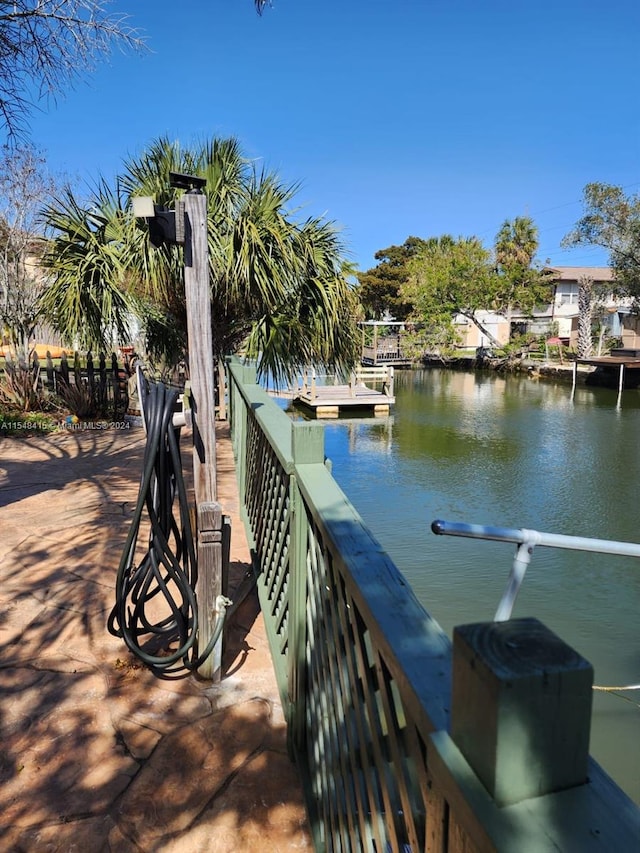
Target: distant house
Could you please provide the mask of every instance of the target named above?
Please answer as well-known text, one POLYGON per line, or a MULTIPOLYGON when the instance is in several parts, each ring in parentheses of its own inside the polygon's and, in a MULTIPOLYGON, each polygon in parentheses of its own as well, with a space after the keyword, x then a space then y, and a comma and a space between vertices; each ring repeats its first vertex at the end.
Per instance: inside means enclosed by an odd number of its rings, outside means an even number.
POLYGON ((579 310, 578 306, 580 282, 584 280, 590 280, 598 294, 605 313, 603 319, 604 324, 608 326, 609 336, 619 337, 621 332, 617 309, 627 307, 613 295, 613 273, 610 267, 558 267, 545 267, 545 271, 553 276, 554 295, 552 303, 542 312, 536 312, 536 318, 544 317, 557 326, 558 336, 570 346, 576 346, 579 310))
POLYGON ((459 314, 454 317, 454 324, 460 340, 460 347, 464 349, 472 348, 476 349, 481 347, 490 348, 494 346, 493 338, 501 344, 508 343, 510 335, 510 324, 505 316, 491 311, 477 311, 476 315, 480 324, 489 334, 485 334, 474 322, 464 315, 459 314))
MULTIPOLYGON (((621 299, 613 294, 613 270, 609 267, 579 267, 555 266, 543 268, 550 276, 553 289, 553 297, 550 303, 535 310, 530 318, 514 313, 509 323, 504 316, 488 311, 478 313, 478 318, 482 324, 502 344, 507 343, 513 335, 519 333, 550 334, 552 330, 569 346, 576 346, 579 313, 578 298, 581 279, 587 278, 591 280, 599 294, 603 310, 600 318, 610 337, 620 338, 625 348, 640 348, 640 319, 631 314, 632 298, 621 299)), ((486 337, 468 320, 459 316, 457 323, 465 347, 491 346, 486 337)))

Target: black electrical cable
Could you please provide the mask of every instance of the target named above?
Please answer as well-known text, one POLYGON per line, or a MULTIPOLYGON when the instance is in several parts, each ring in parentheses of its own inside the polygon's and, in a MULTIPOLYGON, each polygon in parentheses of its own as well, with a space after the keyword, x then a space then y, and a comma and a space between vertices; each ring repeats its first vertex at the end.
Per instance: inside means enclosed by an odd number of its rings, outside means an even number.
POLYGON ((141 483, 137 503, 116 578, 115 604, 107 621, 110 633, 123 639, 130 651, 157 675, 164 678, 181 678, 196 670, 210 655, 221 634, 224 622, 224 608, 207 646, 197 654, 198 620, 196 594, 197 564, 191 519, 182 470, 179 442, 180 430, 172 424, 179 392, 162 384, 143 380, 145 385, 141 392, 141 404, 147 432, 141 483), (139 536, 145 510, 148 517, 149 536, 147 548, 139 563, 135 562, 139 536), (177 496, 178 518, 174 514, 174 503, 177 496), (148 615, 152 606, 156 613, 155 618, 148 615))

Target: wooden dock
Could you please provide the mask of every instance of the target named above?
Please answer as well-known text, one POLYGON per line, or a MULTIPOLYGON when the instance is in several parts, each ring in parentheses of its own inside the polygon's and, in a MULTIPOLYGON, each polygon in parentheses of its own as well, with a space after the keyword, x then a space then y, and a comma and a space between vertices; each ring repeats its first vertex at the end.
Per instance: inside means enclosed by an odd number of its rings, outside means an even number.
POLYGON ((620 394, 625 387, 632 388, 637 388, 640 383, 640 352, 636 350, 626 350, 620 349, 611 351, 611 355, 598 357, 577 358, 574 363, 573 374, 573 384, 575 389, 577 364, 593 366, 603 374, 604 379, 602 383, 615 387, 616 381, 620 394), (610 379, 606 381, 607 374, 610 379))
POLYGON ((387 416, 395 400, 393 393, 393 367, 384 366, 371 368, 361 367, 352 373, 348 384, 330 384, 320 381, 314 370, 306 372, 293 395, 293 403, 313 412, 317 418, 337 418, 341 414, 358 410, 370 411, 374 416, 387 416), (370 387, 371 383, 382 385, 381 390, 370 387))
POLYGON ((365 321, 360 323, 363 335, 362 341, 361 362, 363 366, 373 366, 394 365, 400 367, 410 367, 414 360, 403 351, 402 333, 405 329, 405 323, 396 321, 365 321))

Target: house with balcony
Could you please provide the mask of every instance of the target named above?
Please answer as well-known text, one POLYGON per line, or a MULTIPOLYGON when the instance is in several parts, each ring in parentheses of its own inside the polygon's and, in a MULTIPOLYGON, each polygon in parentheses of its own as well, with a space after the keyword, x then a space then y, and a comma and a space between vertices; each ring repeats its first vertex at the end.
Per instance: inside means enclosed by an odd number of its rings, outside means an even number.
POLYGON ((598 296, 599 308, 598 313, 601 324, 606 330, 609 337, 621 337, 621 327, 620 311, 628 312, 631 300, 621 300, 615 296, 613 286, 613 270, 609 267, 578 267, 559 266, 547 267, 543 270, 552 276, 553 292, 553 299, 550 305, 545 307, 544 311, 535 312, 535 320, 549 323, 548 329, 557 327, 557 335, 566 344, 573 347, 577 345, 579 311, 579 294, 581 282, 588 281, 592 282, 594 291, 598 296))
MULTIPOLYGON (((478 312, 478 318, 483 327, 502 344, 507 343, 514 334, 532 333, 540 335, 555 333, 567 346, 575 347, 577 343, 579 310, 579 293, 581 280, 591 279, 599 301, 597 316, 608 337, 621 339, 623 348, 640 350, 640 318, 632 314, 632 298, 621 298, 615 294, 613 272, 610 267, 588 267, 550 266, 543 269, 550 275, 553 295, 550 303, 535 310, 532 316, 523 316, 515 312, 509 320, 503 315, 488 311, 478 312)), ((466 317, 460 316, 455 321, 461 336, 462 346, 466 348, 486 346, 490 347, 492 343, 482 331, 466 317)))

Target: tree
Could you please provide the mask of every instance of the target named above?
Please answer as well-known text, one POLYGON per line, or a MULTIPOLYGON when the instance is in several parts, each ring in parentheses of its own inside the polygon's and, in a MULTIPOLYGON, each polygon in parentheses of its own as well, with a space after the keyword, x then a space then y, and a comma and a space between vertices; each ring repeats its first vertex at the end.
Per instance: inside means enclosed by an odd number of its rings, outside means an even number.
POLYGON ((496 236, 494 249, 495 255, 496 269, 501 281, 500 313, 504 313, 509 323, 514 309, 525 314, 530 314, 536 306, 548 303, 551 297, 550 286, 550 277, 534 266, 534 260, 538 247, 538 231, 532 219, 528 217, 516 217, 512 220, 505 220, 496 236))
POLYGON ((0 117, 10 140, 24 135, 26 118, 37 101, 47 97, 54 97, 94 68, 98 61, 108 55, 114 46, 126 49, 143 49, 144 43, 137 31, 129 26, 123 14, 111 14, 106 10, 111 0, 0 0, 0 117))
POLYGON ((40 208, 54 191, 54 181, 46 172, 44 157, 35 147, 27 145, 13 151, 5 145, 0 163, 0 321, 2 334, 7 337, 18 361, 28 363, 30 343, 42 312, 40 299, 45 283, 38 261, 43 252, 44 240, 40 232, 37 217, 40 208))
POLYGON ((501 279, 495 271, 490 252, 484 248, 476 237, 454 239, 450 234, 427 240, 409 263, 410 277, 400 288, 401 297, 413 304, 411 320, 434 330, 450 330, 445 339, 450 340, 455 316, 462 315, 471 320, 494 345, 499 346, 499 342, 479 319, 478 312, 487 309, 500 310, 504 307, 506 295, 501 289, 501 279))
POLYGON ((530 217, 515 217, 514 220, 505 220, 496 237, 495 246, 496 262, 499 269, 505 272, 515 268, 527 268, 531 266, 538 248, 538 241, 537 228, 530 217))
POLYGON ((574 247, 580 245, 594 245, 602 247, 608 251, 617 291, 640 299, 640 195, 627 196, 621 187, 602 183, 589 183, 584 190, 584 202, 585 214, 581 217, 572 231, 566 235, 562 242, 565 247, 574 247))
POLYGON ((379 262, 375 267, 357 274, 359 285, 359 297, 367 318, 381 320, 387 315, 397 320, 404 320, 411 312, 411 305, 403 300, 400 295, 401 285, 409 279, 408 262, 425 243, 422 239, 410 236, 401 246, 394 245, 376 252, 374 257, 379 262))
POLYGON ((51 326, 66 340, 72 341, 76 347, 106 351, 116 342, 129 338, 131 320, 139 312, 140 304, 131 285, 128 262, 136 236, 132 218, 126 211, 121 196, 102 182, 94 190, 86 204, 81 203, 67 184, 42 211, 41 218, 52 235, 43 256, 42 265, 48 272, 50 280, 40 299, 41 308, 51 326))
POLYGON ((579 276, 578 285, 578 312, 579 310, 578 322, 577 355, 581 358, 587 358, 591 355, 592 349, 593 296, 593 278, 587 275, 579 276))
POLYGON ((236 139, 215 139, 190 149, 160 137, 141 156, 128 161, 114 188, 102 187, 82 206, 69 191, 46 210, 45 219, 56 234, 45 259, 55 278, 47 293, 48 308, 67 303, 72 309, 64 315, 59 309, 54 318, 67 333, 84 319, 84 327, 99 339, 107 330, 99 325, 107 317, 111 326, 134 309, 143 323, 152 315, 157 339, 162 337, 162 327, 187 333, 181 254, 174 246, 150 247, 147 234, 129 213, 133 195, 153 195, 158 206, 173 206, 180 191, 170 187, 169 172, 196 174, 206 179, 214 356, 216 360, 242 346, 247 355, 259 357, 260 370, 283 380, 310 363, 344 370, 356 360, 358 340, 355 328, 356 299, 344 273, 344 252, 336 227, 315 217, 299 222, 288 212, 297 188, 283 185, 274 173, 256 171, 243 156, 236 139))

